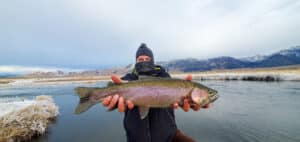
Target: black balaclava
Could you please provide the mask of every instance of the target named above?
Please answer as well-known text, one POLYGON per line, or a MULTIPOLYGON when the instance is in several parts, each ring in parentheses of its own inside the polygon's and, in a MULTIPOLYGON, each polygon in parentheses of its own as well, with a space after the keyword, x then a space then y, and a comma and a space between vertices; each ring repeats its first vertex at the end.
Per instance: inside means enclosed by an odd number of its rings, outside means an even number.
POLYGON ((135 64, 135 68, 138 74, 146 74, 152 72, 150 71, 154 71, 154 67, 155 67, 154 63, 154 59, 153 54, 150 48, 147 47, 146 44, 142 43, 138 49, 136 53, 136 60, 139 56, 144 55, 148 56, 152 59, 150 61, 146 61, 140 62, 135 64))

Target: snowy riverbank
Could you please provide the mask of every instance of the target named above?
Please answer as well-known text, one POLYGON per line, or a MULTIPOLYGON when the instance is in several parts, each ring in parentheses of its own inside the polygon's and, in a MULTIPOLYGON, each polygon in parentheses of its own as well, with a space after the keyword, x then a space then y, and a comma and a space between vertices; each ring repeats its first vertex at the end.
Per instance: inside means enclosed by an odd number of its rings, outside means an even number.
POLYGON ((0 141, 18 141, 30 139, 33 136, 44 134, 48 125, 50 121, 56 118, 58 114, 58 108, 55 104, 51 96, 40 95, 42 96, 36 96, 35 100, 24 100, 17 98, 16 100, 1 98, 0 103, 0 141))

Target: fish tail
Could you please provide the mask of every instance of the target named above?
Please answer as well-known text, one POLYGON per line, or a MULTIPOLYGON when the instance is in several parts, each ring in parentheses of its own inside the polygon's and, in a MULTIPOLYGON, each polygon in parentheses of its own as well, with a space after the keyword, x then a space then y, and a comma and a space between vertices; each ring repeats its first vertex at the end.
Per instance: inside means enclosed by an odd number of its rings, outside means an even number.
POLYGON ((80 98, 79 104, 77 106, 75 112, 75 114, 79 114, 86 111, 87 110, 94 105, 94 103, 90 101, 90 97, 92 90, 88 88, 84 87, 79 87, 75 88, 75 90, 76 92, 80 98))

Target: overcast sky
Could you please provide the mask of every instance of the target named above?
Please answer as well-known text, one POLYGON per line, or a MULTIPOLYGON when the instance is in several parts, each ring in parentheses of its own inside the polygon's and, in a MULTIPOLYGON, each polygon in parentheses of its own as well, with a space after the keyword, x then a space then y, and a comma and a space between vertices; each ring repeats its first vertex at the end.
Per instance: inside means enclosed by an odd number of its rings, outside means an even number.
POLYGON ((192 0, 153 0, 149 1, 135 0, 104 1, 98 0, 47 0, 28 0, 24 1, 14 0, 0 1, 0 65, 37 66, 76 67, 107 67, 125 65, 135 62, 135 52, 140 43, 144 42, 153 50, 156 61, 162 61, 185 58, 194 58, 203 59, 221 56, 243 57, 259 54, 267 54, 296 45, 300 45, 300 0, 192 0))

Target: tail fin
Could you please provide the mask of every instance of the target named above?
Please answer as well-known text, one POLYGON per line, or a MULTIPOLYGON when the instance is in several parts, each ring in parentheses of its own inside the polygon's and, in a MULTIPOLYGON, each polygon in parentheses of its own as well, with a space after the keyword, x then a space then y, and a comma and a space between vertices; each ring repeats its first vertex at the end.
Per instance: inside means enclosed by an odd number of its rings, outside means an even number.
POLYGON ((95 104, 93 103, 89 100, 92 90, 92 89, 85 87, 79 87, 75 88, 75 90, 76 92, 80 98, 79 104, 77 106, 75 112, 75 114, 79 114, 87 110, 95 104))

